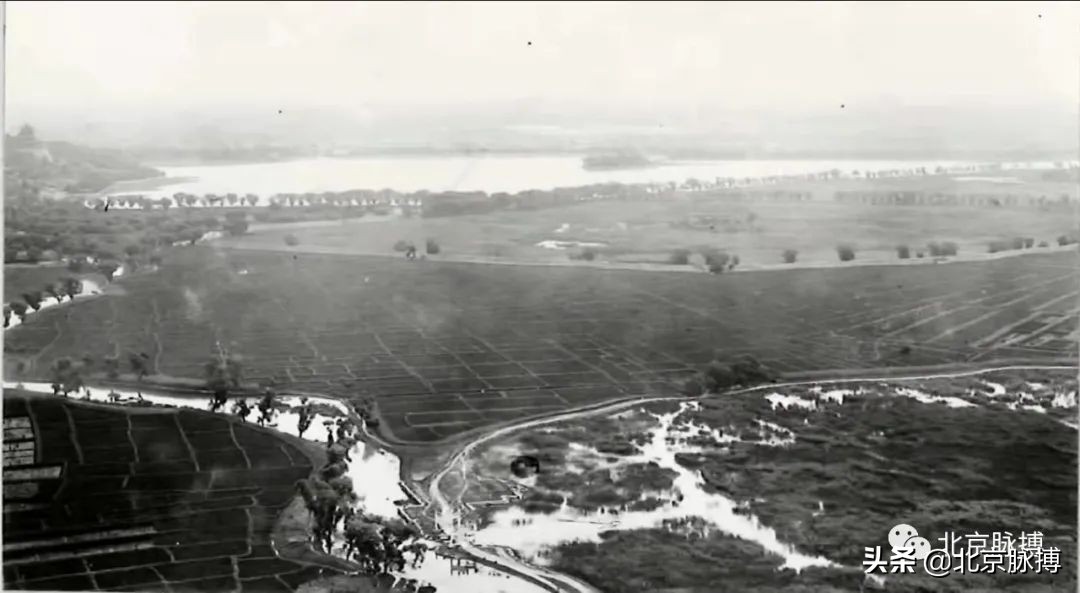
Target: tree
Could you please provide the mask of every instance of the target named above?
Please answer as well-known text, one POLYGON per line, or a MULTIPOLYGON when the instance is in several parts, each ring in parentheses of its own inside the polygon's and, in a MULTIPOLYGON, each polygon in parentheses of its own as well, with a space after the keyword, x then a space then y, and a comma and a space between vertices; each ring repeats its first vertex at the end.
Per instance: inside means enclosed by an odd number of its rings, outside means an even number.
POLYGON ((41 306, 41 299, 40 295, 32 293, 23 293, 22 297, 28 306, 35 312, 40 310, 41 306))
POLYGON ((119 269, 119 265, 115 262, 104 262, 98 265, 98 270, 101 274, 105 276, 108 281, 111 282, 115 273, 119 269))
POLYGON ((260 414, 257 421, 260 426, 263 426, 272 422, 274 411, 274 394, 267 389, 257 405, 260 414))
POLYGON ((45 285, 44 292, 55 298, 58 303, 61 301, 64 295, 59 285, 55 283, 50 283, 45 285))
POLYGON ((69 297, 72 300, 82 292, 83 285, 81 280, 70 276, 63 279, 64 290, 69 297))
POLYGON ((53 381, 52 386, 54 393, 66 396, 73 391, 77 391, 84 386, 81 370, 70 358, 65 357, 56 360, 52 367, 52 371, 53 381))
POLYGON ((346 555, 360 565, 363 572, 367 574, 378 574, 385 563, 382 537, 379 524, 366 520, 363 516, 357 515, 347 521, 345 529, 346 555))
POLYGON ((899 259, 909 259, 911 255, 910 248, 906 245, 900 245, 896 248, 899 259))
POLYGON ((28 305, 26 303, 15 301, 9 304, 11 310, 14 314, 20 318, 20 321, 24 320, 27 312, 28 305))
POLYGON ((853 246, 845 244, 837 245, 837 253, 840 260, 845 262, 853 260, 855 257, 855 251, 853 246))
POLYGON ((793 249, 784 249, 782 256, 784 263, 790 264, 796 262, 798 251, 793 249))
POLYGON ((310 426, 314 417, 313 410, 306 397, 301 398, 301 405, 298 414, 298 436, 302 439, 304 433, 310 426))
POLYGON ((114 356, 106 356, 103 360, 103 367, 106 373, 106 375, 109 379, 114 380, 118 378, 119 376, 120 363, 118 358, 114 356))
POLYGON ((711 249, 707 249, 702 251, 702 256, 704 257, 705 263, 710 272, 716 274, 722 273, 727 267, 731 257, 727 252, 711 249))
POLYGON ((208 361, 204 366, 204 371, 207 387, 213 394, 210 406, 211 411, 218 411, 226 405, 230 390, 240 387, 241 377, 241 369, 239 361, 231 357, 221 356, 208 361))
POLYGON ((128 356, 128 361, 133 373, 136 377, 137 381, 140 382, 144 379, 146 375, 150 374, 150 365, 151 361, 149 355, 144 352, 140 353, 131 352, 128 356))
POLYGON ((251 410, 245 399, 240 399, 235 402, 233 407, 233 411, 241 420, 246 422, 247 416, 250 414, 251 410))
POLYGON ((674 250, 669 257, 668 263, 674 265, 688 265, 691 254, 690 249, 680 248, 674 250))

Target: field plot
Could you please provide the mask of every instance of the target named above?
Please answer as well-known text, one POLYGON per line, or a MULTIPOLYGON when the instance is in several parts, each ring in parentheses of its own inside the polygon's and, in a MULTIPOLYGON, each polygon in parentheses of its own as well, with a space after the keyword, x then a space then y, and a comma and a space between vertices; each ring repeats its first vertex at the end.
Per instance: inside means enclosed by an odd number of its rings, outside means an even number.
POLYGON ((1066 337, 1076 328, 1075 254, 1033 255, 977 263, 740 273, 719 276, 592 269, 415 262, 378 258, 189 248, 172 254, 158 273, 124 279, 125 294, 102 297, 66 309, 46 311, 5 336, 8 358, 23 365, 23 375, 46 378, 53 359, 146 353, 157 375, 202 379, 204 363, 221 349, 241 358, 246 381, 288 390, 377 399, 384 424, 401 440, 432 441, 496 422, 619 397, 676 393, 681 380, 715 359, 727 360, 747 353, 782 373, 1004 359, 1075 360, 1077 346, 1066 337))
POLYGON ((13 391, 4 394, 5 443, 18 442, 34 452, 33 458, 4 455, 4 582, 7 588, 42 590, 216 591, 291 591, 304 582, 319 578, 324 568, 279 558, 269 538, 278 515, 295 495, 295 482, 311 474, 312 462, 296 447, 269 433, 199 412, 143 409, 121 410, 58 398, 26 397, 13 391))

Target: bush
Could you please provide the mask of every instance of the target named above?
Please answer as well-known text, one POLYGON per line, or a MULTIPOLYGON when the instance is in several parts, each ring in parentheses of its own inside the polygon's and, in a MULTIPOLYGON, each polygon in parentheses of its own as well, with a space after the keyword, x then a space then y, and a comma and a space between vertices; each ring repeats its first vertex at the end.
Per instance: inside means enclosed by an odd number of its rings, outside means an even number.
POLYGON ((1047 241, 1044 240, 1039 242, 1038 245, 1039 248, 1046 248, 1049 246, 1047 241))
POLYGON ((1025 237, 1027 238, 1024 238, 1024 248, 1029 249, 1033 247, 1035 243, 1035 242, 1034 238, 1029 237, 1025 237))
POLYGON ((393 247, 394 251, 401 252, 405 252, 409 250, 411 246, 411 243, 405 240, 398 240, 393 247))
POLYGON ((784 249, 782 256, 784 263, 790 264, 796 262, 798 251, 793 249, 784 249))
POLYGON ((901 259, 909 259, 911 255, 909 247, 906 245, 901 245, 896 247, 898 256, 901 259))
POLYGON ((1006 251, 1013 248, 1013 242, 1006 240, 994 240, 989 243, 988 249, 990 253, 997 253, 1002 251, 1006 251))
POLYGON ((580 255, 580 258, 587 261, 594 261, 599 253, 594 247, 588 247, 583 249, 580 255))
POLYGON ((837 253, 840 260, 845 262, 855 259, 855 251, 853 246, 844 244, 837 246, 837 253))
POLYGON ((925 254, 922 250, 916 252, 916 257, 919 258, 924 258, 925 254))
POLYGON ((426 240, 426 253, 434 255, 440 253, 441 249, 438 243, 431 239, 426 240))
POLYGON ((932 242, 927 246, 931 256, 935 257, 954 256, 958 254, 958 245, 954 242, 932 242))
POLYGON ((732 259, 728 253, 717 250, 708 249, 701 252, 706 265, 711 273, 717 274, 721 273, 725 270, 732 259))
POLYGON ((691 252, 690 250, 681 248, 673 251, 669 257, 668 263, 674 265, 688 265, 691 252))
POLYGON ((713 362, 702 372, 700 377, 688 380, 683 387, 684 394, 691 396, 703 393, 714 393, 724 389, 735 387, 745 387, 764 382, 774 382, 778 376, 773 371, 752 357, 747 355, 731 364, 713 362))
POLYGON ((299 241, 297 237, 293 234, 289 234, 284 237, 284 241, 287 246, 294 247, 298 245, 299 241))
POLYGON ((1021 237, 1016 237, 1012 239, 1011 245, 1012 249, 1016 250, 1023 249, 1025 243, 1025 239, 1021 237))

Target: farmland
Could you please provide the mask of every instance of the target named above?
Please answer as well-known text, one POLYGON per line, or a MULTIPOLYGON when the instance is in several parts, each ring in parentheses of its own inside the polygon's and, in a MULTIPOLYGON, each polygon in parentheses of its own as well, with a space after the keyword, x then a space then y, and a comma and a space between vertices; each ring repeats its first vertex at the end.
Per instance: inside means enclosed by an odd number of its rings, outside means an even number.
POLYGON ((333 561, 310 552, 287 559, 278 552, 289 547, 275 535, 279 515, 295 497, 295 482, 311 474, 314 463, 300 445, 266 431, 201 412, 142 408, 122 409, 9 391, 4 394, 5 444, 16 444, 20 453, 4 452, 4 582, 10 587, 33 590, 220 591, 293 591, 303 582, 339 572, 333 561))
POLYGON ((188 247, 169 252, 158 271, 122 279, 123 290, 67 308, 47 310, 5 335, 7 376, 48 378, 52 360, 145 353, 152 364, 149 381, 183 378, 199 382, 209 356, 224 350, 241 361, 245 383, 377 402, 383 436, 394 441, 432 442, 514 419, 617 398, 678 393, 681 382, 711 361, 750 355, 783 375, 795 377, 821 371, 999 360, 1076 361, 1076 294, 1074 254, 1028 255, 975 263, 796 270, 711 275, 554 267, 497 266, 340 255, 267 252, 188 247))

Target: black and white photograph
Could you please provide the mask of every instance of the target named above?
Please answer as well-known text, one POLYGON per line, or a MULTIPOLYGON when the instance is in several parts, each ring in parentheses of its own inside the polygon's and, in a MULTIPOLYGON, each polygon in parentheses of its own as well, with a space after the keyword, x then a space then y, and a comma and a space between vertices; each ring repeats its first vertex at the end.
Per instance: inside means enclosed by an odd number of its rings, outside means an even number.
POLYGON ((2 550, 2 590, 175 593, 1070 593, 1078 590, 1078 380, 1080 365, 1080 2, 608 2, 40 1, 3 1, 2 550))

